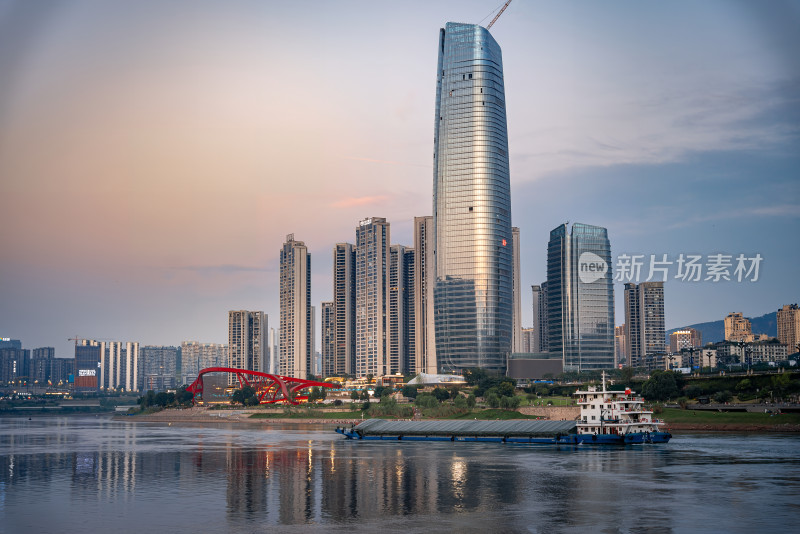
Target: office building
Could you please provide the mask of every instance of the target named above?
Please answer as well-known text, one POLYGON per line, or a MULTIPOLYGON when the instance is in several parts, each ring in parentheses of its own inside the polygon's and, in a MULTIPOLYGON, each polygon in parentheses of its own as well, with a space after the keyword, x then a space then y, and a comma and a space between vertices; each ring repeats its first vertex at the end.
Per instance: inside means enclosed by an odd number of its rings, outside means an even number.
POLYGON ((355 349, 355 376, 360 377, 371 375, 378 377, 387 374, 389 370, 387 338, 387 324, 389 297, 390 227, 385 218, 370 217, 361 221, 356 229, 355 266, 355 349))
POLYGON ((297 378, 306 379, 309 374, 313 374, 313 325, 311 299, 311 257, 304 242, 295 240, 293 234, 289 234, 280 252, 280 359, 279 374, 297 378))
POLYGON ((779 342, 787 346, 788 355, 800 352, 800 311, 797 304, 784 305, 778 310, 776 315, 777 323, 777 337, 779 342))
MULTIPOLYGON (((268 319, 267 315, 261 311, 240 310, 236 311, 230 310, 229 314, 228 327, 228 360, 227 367, 262 372, 268 367, 267 354, 267 341, 268 319)), ((239 384, 235 374, 229 373, 228 378, 228 386, 238 386, 239 384)))
POLYGON ((434 290, 435 282, 434 259, 434 248, 435 238, 432 216, 423 216, 414 218, 414 338, 414 373, 438 374, 436 353, 434 312, 434 290))
POLYGON ((26 383, 29 379, 30 355, 30 350, 20 348, 13 344, 7 344, 5 348, 0 348, 0 385, 4 385, 21 380, 26 383))
POLYGON ((355 249, 353 245, 348 243, 337 243, 334 248, 333 254, 334 270, 333 277, 334 331, 334 347, 332 368, 332 375, 338 376, 349 375, 355 375, 356 331, 355 298, 356 291, 355 272, 355 249))
POLYGON ((643 282, 639 284, 630 283, 624 284, 625 317, 626 325, 626 345, 630 361, 630 366, 635 367, 641 366, 645 357, 666 352, 665 338, 664 289, 664 282, 643 282))
POLYGON ((564 372, 604 369, 614 366, 614 306, 610 243, 605 228, 575 222, 570 229, 566 223, 551 231, 548 246, 547 275, 547 325, 549 341, 549 352, 562 353, 564 372))
POLYGON ((505 373, 507 357, 512 348, 513 313, 512 272, 513 251, 507 126, 501 49, 487 29, 471 24, 448 23, 440 32, 436 81, 436 104, 434 142, 434 183, 433 214, 435 238, 435 328, 436 356, 440 370, 448 372, 477 367, 499 373, 505 373))
POLYGON ((724 318, 725 341, 743 342, 752 341, 752 337, 751 322, 746 318, 744 318, 742 312, 733 312, 724 318))
POLYGON ((94 340, 83 339, 76 342, 75 351, 74 367, 75 371, 73 387, 76 392, 81 393, 94 393, 99 392, 101 386, 99 370, 102 368, 101 359, 101 347, 100 343, 94 340))

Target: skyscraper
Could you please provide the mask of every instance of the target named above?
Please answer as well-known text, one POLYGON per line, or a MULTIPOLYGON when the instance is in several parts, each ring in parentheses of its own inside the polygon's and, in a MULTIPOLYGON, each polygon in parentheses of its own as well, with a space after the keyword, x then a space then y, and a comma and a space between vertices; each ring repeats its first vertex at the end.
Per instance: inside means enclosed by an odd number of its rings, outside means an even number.
POLYGON ((614 363, 614 314, 610 243, 605 228, 578 223, 574 223, 571 232, 566 223, 551 231, 548 246, 547 275, 547 303, 549 351, 563 353, 564 371, 578 371, 611 368, 614 363))
POLYGON ((489 32, 478 25, 449 23, 439 33, 435 127, 434 135, 433 212, 435 239, 435 304, 436 348, 439 368, 444 371, 456 371, 472 367, 480 367, 497 372, 505 371, 506 358, 512 347, 512 246, 510 187, 506 115, 501 49, 489 32))
POLYGON ((361 221, 356 229, 355 268, 355 320, 356 347, 355 373, 359 378, 370 374, 376 377, 388 374, 387 323, 389 296, 390 238, 390 227, 385 218, 371 217, 361 221))
POLYGON ((512 322, 513 326, 512 333, 512 347, 513 352, 523 352, 522 330, 521 321, 521 292, 520 251, 520 229, 517 227, 512 227, 512 245, 513 257, 512 268, 513 274, 512 278, 513 298, 513 311, 512 322))
POLYGON ((626 346, 628 353, 630 367, 642 366, 645 356, 666 352, 664 302, 664 291, 663 282, 643 282, 639 284, 629 283, 625 284, 625 294, 626 346))
POLYGON ((335 337, 335 325, 334 302, 321 302, 321 346, 322 368, 321 373, 322 377, 328 377, 337 376, 336 372, 334 356, 335 337))
POLYGON ((433 216, 414 217, 414 313, 415 361, 414 372, 421 372, 434 374, 438 372, 436 355, 434 313, 434 241, 433 216))
POLYGON ((289 234, 280 252, 280 357, 279 374, 297 378, 306 379, 309 373, 313 373, 312 360, 313 352, 311 292, 311 257, 304 242, 294 240, 294 234, 289 234))
POLYGON ((333 254, 334 270, 333 276, 334 336, 332 375, 338 376, 355 374, 355 251, 353 245, 348 243, 337 243, 334 248, 333 254))
POLYGON ((388 352, 388 374, 400 373, 405 374, 412 372, 414 365, 412 361, 414 357, 414 308, 413 304, 414 284, 414 250, 401 245, 390 245, 390 254, 387 348, 388 352))
MULTIPOLYGON (((268 320, 266 314, 260 311, 238 310, 240 311, 229 311, 229 320, 228 367, 264 372, 267 362, 266 352, 267 348, 267 340, 268 320)), ((228 377, 228 385, 238 385, 237 377, 229 372, 228 377)))
POLYGON ((536 353, 549 351, 549 339, 547 333, 547 290, 546 292, 547 283, 545 282, 540 285, 531 285, 532 293, 533 331, 533 338, 531 344, 531 351, 536 353))

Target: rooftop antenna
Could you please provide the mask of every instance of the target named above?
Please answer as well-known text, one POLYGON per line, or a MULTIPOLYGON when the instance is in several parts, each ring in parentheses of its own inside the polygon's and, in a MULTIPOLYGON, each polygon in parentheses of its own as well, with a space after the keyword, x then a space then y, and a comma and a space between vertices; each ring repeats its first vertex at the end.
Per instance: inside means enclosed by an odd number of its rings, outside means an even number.
POLYGON ((497 14, 487 26, 486 29, 489 30, 503 13, 509 5, 510 4, 512 0, 508 0, 503 6, 497 14))

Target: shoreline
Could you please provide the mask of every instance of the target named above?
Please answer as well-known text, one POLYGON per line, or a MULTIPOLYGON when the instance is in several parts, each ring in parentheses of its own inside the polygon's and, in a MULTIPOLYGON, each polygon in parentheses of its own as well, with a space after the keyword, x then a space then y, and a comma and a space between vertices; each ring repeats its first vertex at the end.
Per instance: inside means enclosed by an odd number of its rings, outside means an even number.
MULTIPOLYGON (((166 410, 152 414, 142 415, 129 415, 117 414, 113 415, 113 420, 124 421, 135 421, 172 424, 181 423, 195 424, 200 423, 224 424, 235 423, 242 423, 254 425, 289 424, 324 425, 349 425, 361 423, 362 419, 276 418, 253 419, 249 417, 253 412, 246 411, 228 412, 210 412, 204 409, 189 409, 187 410, 166 410)), ((800 424, 785 423, 781 424, 705 423, 667 423, 666 426, 670 432, 692 431, 738 432, 779 433, 800 433, 800 424)))

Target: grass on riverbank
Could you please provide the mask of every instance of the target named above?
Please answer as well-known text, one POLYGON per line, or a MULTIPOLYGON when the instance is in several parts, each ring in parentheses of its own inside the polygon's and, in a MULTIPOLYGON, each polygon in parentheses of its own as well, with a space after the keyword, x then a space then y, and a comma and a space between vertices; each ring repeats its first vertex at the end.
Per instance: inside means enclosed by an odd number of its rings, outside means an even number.
POLYGON ((800 424, 800 414, 793 413, 789 414, 774 415, 761 413, 741 412, 721 412, 706 410, 685 410, 674 408, 664 408, 662 413, 655 416, 662 418, 668 423, 707 424, 728 424, 761 425, 800 424))

